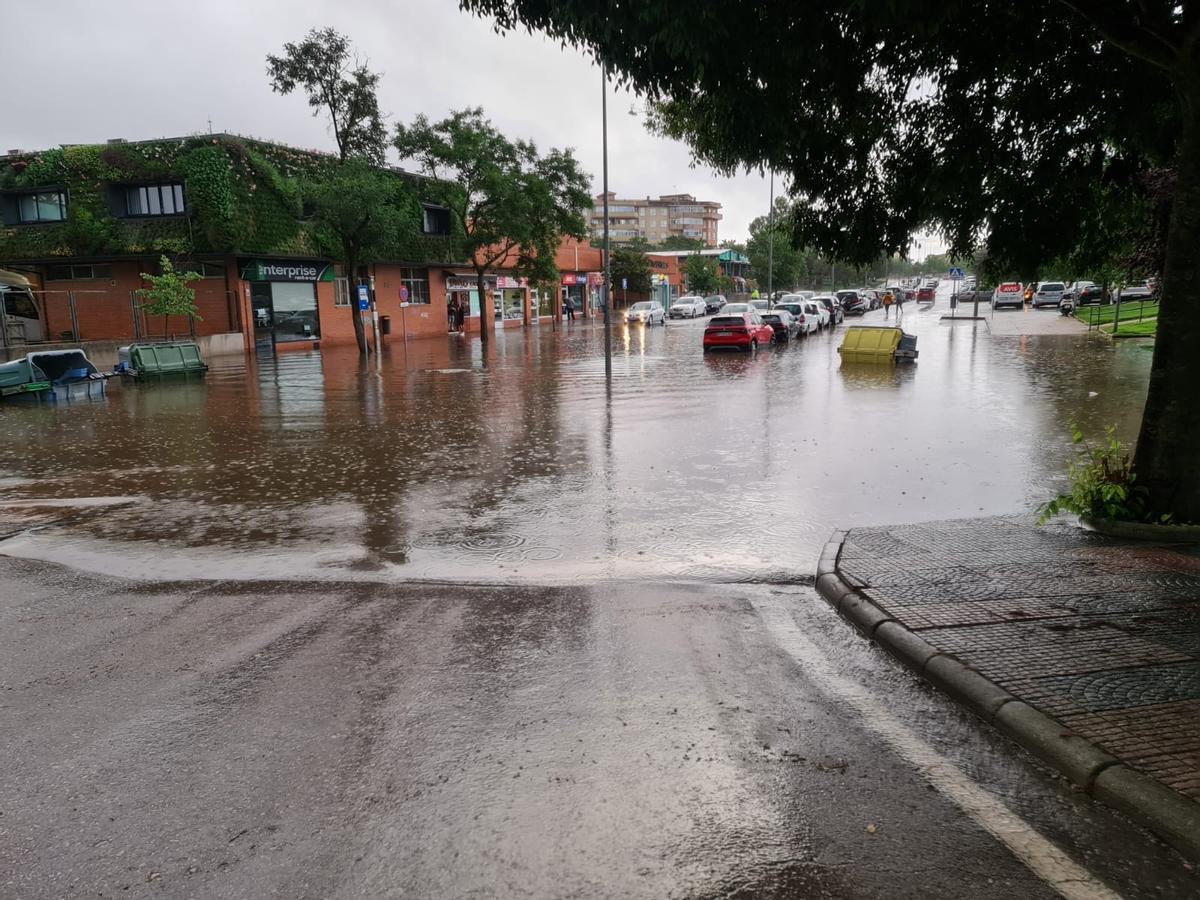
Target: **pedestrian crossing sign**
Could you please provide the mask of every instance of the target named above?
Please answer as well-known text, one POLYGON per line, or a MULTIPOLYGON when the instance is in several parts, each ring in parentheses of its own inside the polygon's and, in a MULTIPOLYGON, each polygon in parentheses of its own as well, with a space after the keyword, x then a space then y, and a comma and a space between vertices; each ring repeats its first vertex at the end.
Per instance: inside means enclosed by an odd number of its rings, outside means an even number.
POLYGON ((958 267, 954 267, 950 269, 949 276, 950 279, 962 279, 964 276, 964 272, 962 268, 958 267))

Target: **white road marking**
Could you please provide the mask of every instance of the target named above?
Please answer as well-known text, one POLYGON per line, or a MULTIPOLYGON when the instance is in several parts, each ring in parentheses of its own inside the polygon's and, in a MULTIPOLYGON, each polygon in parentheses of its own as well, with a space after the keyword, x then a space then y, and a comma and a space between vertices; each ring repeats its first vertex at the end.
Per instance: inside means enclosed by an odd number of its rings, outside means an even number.
POLYGON ((753 604, 777 642, 827 695, 854 708, 866 725, 920 772, 932 786, 954 803, 1011 851, 1015 857, 1062 896, 1071 900, 1096 900, 1120 897, 1006 806, 969 778, 965 773, 918 736, 891 713, 863 686, 839 674, 824 654, 800 629, 787 611, 777 604, 755 600, 753 604))

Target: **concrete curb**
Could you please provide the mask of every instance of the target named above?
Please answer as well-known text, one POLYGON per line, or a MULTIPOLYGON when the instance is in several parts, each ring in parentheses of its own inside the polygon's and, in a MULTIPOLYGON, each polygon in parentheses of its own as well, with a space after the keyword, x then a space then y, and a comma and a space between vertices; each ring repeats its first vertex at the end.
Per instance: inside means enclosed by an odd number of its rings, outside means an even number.
POLYGON ((941 652, 882 610, 849 579, 838 573, 838 560, 847 532, 838 530, 824 546, 818 563, 816 586, 819 593, 864 636, 876 642, 906 666, 1088 792, 1092 796, 1145 826, 1189 859, 1200 862, 1200 804, 1128 766, 1062 724, 1020 700, 950 654, 941 652))

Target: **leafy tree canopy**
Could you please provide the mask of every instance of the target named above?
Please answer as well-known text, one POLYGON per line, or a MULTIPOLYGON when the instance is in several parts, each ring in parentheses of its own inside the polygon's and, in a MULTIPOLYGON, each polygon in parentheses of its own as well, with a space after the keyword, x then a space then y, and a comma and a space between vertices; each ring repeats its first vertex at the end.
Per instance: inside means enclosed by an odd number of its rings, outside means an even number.
POLYGON ((683 269, 688 291, 697 294, 709 294, 718 290, 720 283, 718 263, 715 257, 693 255, 687 257, 683 269))
POLYGON ((570 150, 553 149, 542 155, 531 141, 511 141, 486 118, 481 109, 475 108, 456 112, 434 124, 421 114, 410 125, 398 124, 393 142, 402 159, 411 159, 436 182, 435 191, 465 233, 467 257, 473 260, 481 285, 485 270, 515 257, 517 274, 535 278, 546 278, 563 235, 583 238, 587 232, 584 212, 591 208, 590 182, 570 150))
POLYGON ((324 112, 328 117, 341 160, 359 156, 379 164, 383 163, 386 134, 376 95, 380 75, 373 72, 353 53, 350 40, 332 28, 318 29, 313 28, 300 42, 284 44, 282 55, 269 54, 267 70, 274 91, 284 96, 299 88, 306 92, 314 117, 324 112))
POLYGON ((614 287, 627 283, 627 290, 642 293, 650 292, 651 286, 651 270, 649 260, 641 250, 630 246, 621 245, 613 248, 611 258, 611 269, 614 287))

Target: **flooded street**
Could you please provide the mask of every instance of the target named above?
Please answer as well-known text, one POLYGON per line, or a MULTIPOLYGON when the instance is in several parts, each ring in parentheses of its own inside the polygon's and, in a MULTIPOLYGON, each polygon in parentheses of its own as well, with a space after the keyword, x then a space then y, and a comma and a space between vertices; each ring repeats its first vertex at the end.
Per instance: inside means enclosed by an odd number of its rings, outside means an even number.
POLYGON ((1072 418, 1095 434, 1111 423, 1134 435, 1150 357, 1140 346, 1085 335, 993 336, 984 325, 939 323, 945 305, 904 315, 919 339, 920 363, 908 368, 839 366, 841 329, 752 355, 702 355, 700 321, 647 329, 618 325, 613 384, 607 389, 598 326, 501 333, 485 357, 474 340, 394 342, 380 368, 362 368, 353 350, 215 361, 203 382, 113 385, 103 402, 0 409, 0 759, 0 896, 712 898, 870 897, 1190 897, 1200 891, 1200 875, 1155 838, 1070 786, 851 630, 811 588, 816 557, 833 527, 1029 510, 1063 480, 1072 418))
MULTIPOLYGON (((700 353, 701 320, 654 328, 617 324, 612 392, 606 388, 598 326, 502 332, 485 357, 477 340, 393 342, 379 370, 363 369, 353 349, 256 359, 218 358, 205 381, 186 384, 112 384, 107 400, 85 405, 10 407, 0 411, 0 501, 15 512, 33 500, 100 498, 65 522, 4 541, 3 552, 134 578, 301 578, 576 583, 598 578, 787 582, 811 576, 820 545, 833 527, 1027 511, 1063 482, 1072 419, 1095 435, 1110 423, 1127 439, 1135 435, 1151 355, 1137 342, 1111 342, 1099 336, 995 336, 983 325, 941 323, 945 300, 932 310, 908 309, 904 326, 919 335, 920 361, 909 367, 840 366, 841 329, 750 356, 700 353)), ((1052 311, 997 313, 1001 319, 1057 317, 1052 311)))

